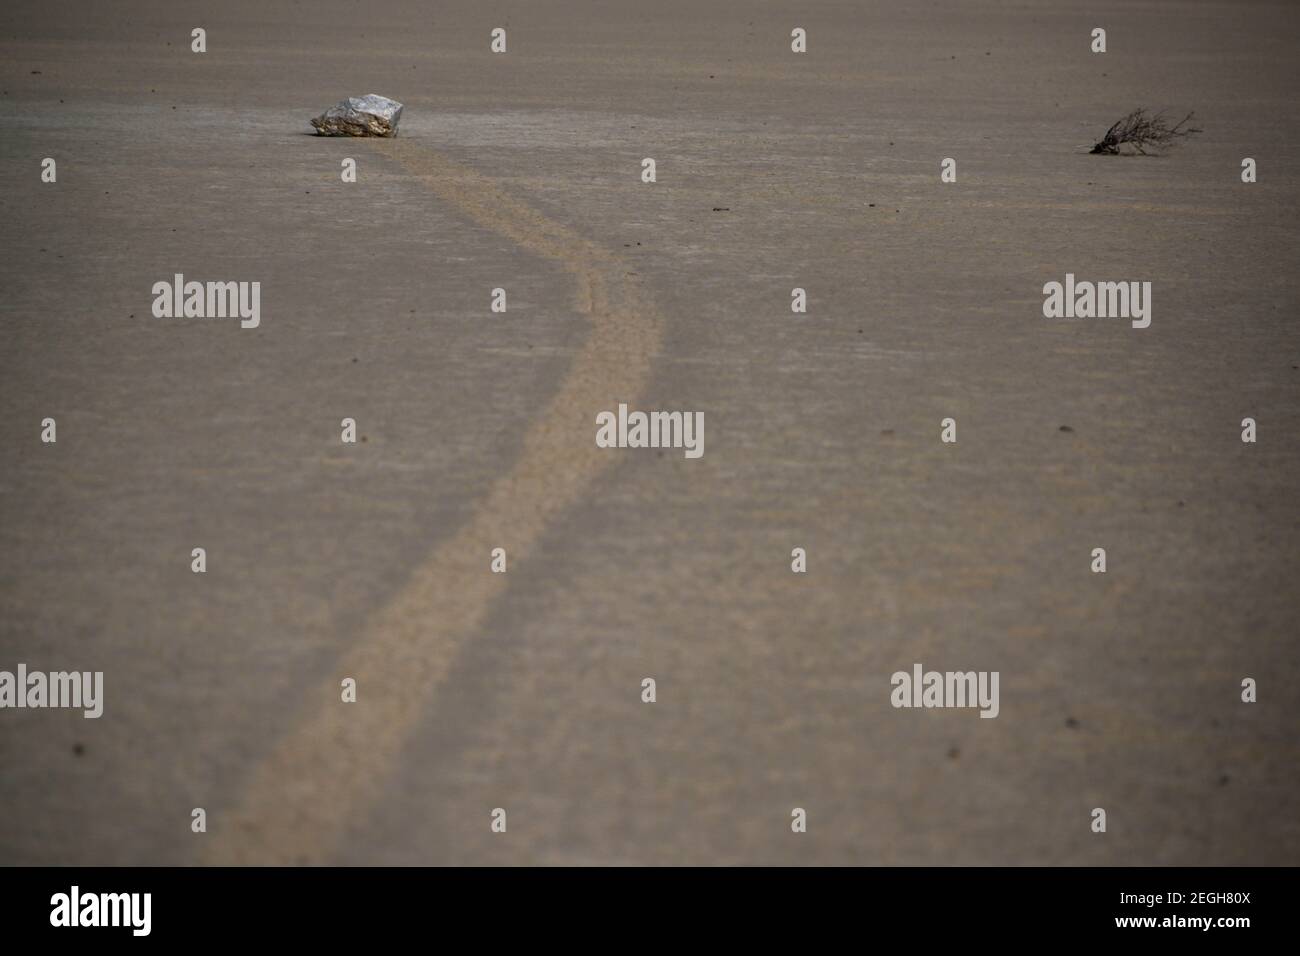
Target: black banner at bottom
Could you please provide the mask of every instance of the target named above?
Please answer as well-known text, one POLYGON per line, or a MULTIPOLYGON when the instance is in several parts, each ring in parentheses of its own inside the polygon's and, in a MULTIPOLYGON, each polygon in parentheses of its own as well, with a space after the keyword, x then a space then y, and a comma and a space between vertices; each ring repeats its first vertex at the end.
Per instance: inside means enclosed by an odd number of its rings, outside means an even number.
POLYGON ((1195 939, 1221 945, 1289 937, 1287 905, 1295 875, 1288 869, 1133 868, 1129 869, 1026 868, 690 869, 531 870, 388 868, 279 869, 197 868, 0 868, 0 911, 5 939, 87 943, 140 941, 191 942, 287 941, 295 944, 399 941, 435 929, 446 943, 468 932, 499 942, 516 934, 530 942, 559 939, 614 945, 678 941, 698 944, 714 937, 730 946, 750 937, 764 945, 904 932, 920 943, 1057 938, 1106 939, 1182 945, 1195 939))

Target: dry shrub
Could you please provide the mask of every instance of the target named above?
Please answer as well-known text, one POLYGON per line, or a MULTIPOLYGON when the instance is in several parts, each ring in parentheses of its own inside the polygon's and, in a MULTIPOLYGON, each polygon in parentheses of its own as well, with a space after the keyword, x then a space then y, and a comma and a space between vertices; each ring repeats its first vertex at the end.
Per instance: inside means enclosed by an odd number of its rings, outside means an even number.
POLYGON ((1122 145, 1129 144, 1139 153, 1146 154, 1147 149, 1162 149, 1176 144, 1179 139, 1202 131, 1187 125, 1194 115, 1190 112, 1176 124, 1170 125, 1162 112, 1152 115, 1139 107, 1112 125, 1103 138, 1094 145, 1090 152, 1094 154, 1120 154, 1122 145))

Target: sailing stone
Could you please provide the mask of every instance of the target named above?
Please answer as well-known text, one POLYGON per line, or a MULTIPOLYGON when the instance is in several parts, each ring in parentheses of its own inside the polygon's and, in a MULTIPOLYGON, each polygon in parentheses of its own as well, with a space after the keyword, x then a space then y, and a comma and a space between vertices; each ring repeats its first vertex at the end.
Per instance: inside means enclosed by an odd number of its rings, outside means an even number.
POLYGON ((359 97, 349 97, 310 121, 319 135, 340 136, 368 136, 395 137, 403 108, 401 103, 374 93, 359 97))

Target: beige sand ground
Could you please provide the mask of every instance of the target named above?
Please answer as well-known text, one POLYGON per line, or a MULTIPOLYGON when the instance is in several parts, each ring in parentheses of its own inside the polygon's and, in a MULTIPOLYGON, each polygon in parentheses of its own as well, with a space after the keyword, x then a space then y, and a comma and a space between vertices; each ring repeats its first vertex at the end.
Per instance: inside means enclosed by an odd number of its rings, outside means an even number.
POLYGON ((1294 7, 1248 3, 683 3, 267 3, 222 3, 8 3, 0 12, 1 285, 0 665, 104 670, 107 713, 96 722, 58 711, 0 711, 0 862, 715 863, 1298 863, 1300 434, 1294 7), (593 450, 594 413, 619 403, 705 412, 706 456, 593 450), (262 328, 150 317, 150 285, 173 274, 262 281, 262 328), (888 675, 911 664, 1002 672, 1001 717, 890 708, 888 675), (1155 283, 1153 326, 1043 320, 1040 288, 1065 274, 1155 283), (1139 104, 1196 110, 1205 133, 1166 157, 1099 159, 1085 150, 1120 113, 1139 104), (309 137, 306 118, 345 95, 375 90, 407 104, 400 140, 379 144, 309 137), (336 704, 339 678, 359 675, 359 703, 336 704), (342 447, 337 424, 356 417, 366 443, 342 447), (508 575, 488 574, 489 550, 511 551, 508 575), (1260 680, 1259 704, 1237 701, 1242 676, 1260 680), (492 287, 510 290, 506 316, 487 312, 492 287), (791 287, 809 289, 808 315, 789 313, 791 287), (509 53, 487 52, 492 27, 508 28, 509 53), (791 27, 809 30, 809 54, 789 53, 791 27), (959 183, 939 184, 939 160, 958 159, 959 183), (58 158, 58 185, 39 183, 42 157, 58 158), (794 546, 809 549, 809 574, 789 573, 794 546), (1239 182, 1241 157, 1259 160, 1259 183, 1239 182), (1087 52, 1096 25, 1108 28, 1109 53, 1087 52), (945 416, 960 423, 956 447, 937 440, 945 416), (37 441, 43 417, 58 419, 58 444, 37 441), (808 809, 809 833, 789 833, 793 806, 808 809), (1260 422, 1256 446, 1238 441, 1245 415, 1260 422), (360 182, 338 181, 343 156, 357 158, 360 182), (1088 573, 1095 546, 1108 548, 1108 574, 1088 573), (508 809, 508 834, 488 832, 493 807, 508 809), (643 156, 657 158, 659 183, 638 181, 643 156), (640 703, 641 677, 658 679, 658 703, 640 703), (189 53, 192 27, 207 28, 209 52, 189 53), (208 549, 207 575, 189 573, 194 546, 208 549), (1109 833, 1088 831, 1095 806, 1108 809, 1109 833), (209 833, 189 832, 195 806, 208 809, 209 833))

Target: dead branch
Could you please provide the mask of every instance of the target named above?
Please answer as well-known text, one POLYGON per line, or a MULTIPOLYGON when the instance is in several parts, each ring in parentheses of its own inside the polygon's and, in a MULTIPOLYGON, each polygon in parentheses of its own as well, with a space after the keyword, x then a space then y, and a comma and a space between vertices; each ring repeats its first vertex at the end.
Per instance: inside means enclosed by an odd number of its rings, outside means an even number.
POLYGON ((1130 144, 1138 153, 1145 154, 1148 148, 1161 149, 1175 145, 1179 139, 1203 131, 1188 125, 1194 114, 1190 112, 1176 124, 1170 125, 1162 112, 1152 115, 1142 108, 1137 108, 1112 125, 1103 138, 1089 151, 1093 154, 1120 154, 1123 144, 1130 144))

